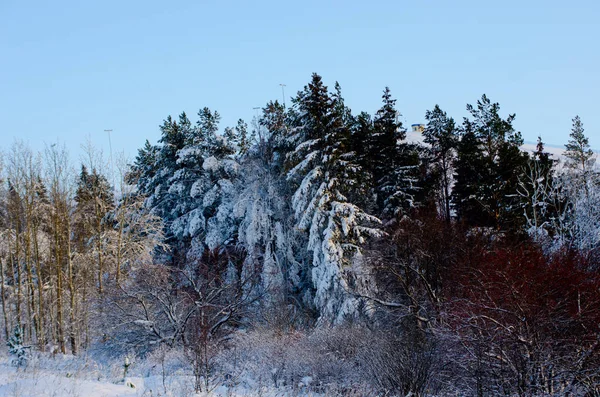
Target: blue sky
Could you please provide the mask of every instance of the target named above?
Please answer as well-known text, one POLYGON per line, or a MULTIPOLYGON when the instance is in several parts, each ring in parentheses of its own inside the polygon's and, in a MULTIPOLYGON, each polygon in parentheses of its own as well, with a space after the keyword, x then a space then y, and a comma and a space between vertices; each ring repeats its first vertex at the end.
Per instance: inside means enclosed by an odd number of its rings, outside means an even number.
POLYGON ((113 150, 134 155, 147 138, 154 143, 159 137, 158 126, 167 115, 186 111, 194 121, 198 109, 207 106, 222 113, 222 127, 233 125, 239 117, 249 120, 268 100, 281 98, 280 82, 285 84, 287 100, 308 82, 312 72, 319 72, 330 87, 339 80, 347 103, 355 113, 363 110, 374 112, 380 105, 381 90, 388 84, 408 124, 422 122, 426 111, 437 103, 459 121, 466 115, 465 103, 474 103, 484 93, 500 104, 504 114, 517 113, 515 125, 530 142, 540 134, 546 142, 559 145, 567 142, 573 116, 579 113, 593 148, 600 148, 600 114, 597 95, 600 88, 600 6, 597 1, 366 1, 114 1, 54 1, 0 0, 0 149, 9 147, 15 136, 28 142, 36 149, 43 149, 43 142, 63 141, 75 156, 88 135, 96 146, 108 149, 106 129, 112 129, 113 150))

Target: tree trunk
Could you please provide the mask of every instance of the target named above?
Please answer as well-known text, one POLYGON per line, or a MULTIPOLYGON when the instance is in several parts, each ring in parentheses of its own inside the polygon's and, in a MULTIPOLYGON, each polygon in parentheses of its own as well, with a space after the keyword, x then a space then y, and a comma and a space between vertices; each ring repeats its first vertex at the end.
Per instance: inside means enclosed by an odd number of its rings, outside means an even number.
POLYGON ((27 303, 28 321, 27 328, 30 339, 32 342, 34 339, 34 328, 37 328, 37 317, 35 313, 35 290, 33 280, 31 246, 31 230, 30 211, 28 211, 27 222, 27 231, 25 235, 25 268, 27 279, 27 303))
MULTIPOLYGON (((16 323, 20 328, 21 324, 21 303, 20 274, 18 262, 18 251, 12 252, 12 247, 9 243, 10 262, 12 274, 13 282, 15 286, 16 292, 16 323), (16 262, 16 271, 15 268, 15 260, 16 262), (16 260, 14 259, 16 255, 16 260)), ((16 243, 16 249, 18 249, 18 234, 15 235, 16 243)))
POLYGON ((54 224, 55 228, 54 232, 55 242, 55 274, 57 279, 56 282, 56 294, 57 324, 57 337, 60 351, 65 355, 66 351, 64 336, 63 321, 62 289, 62 276, 61 259, 59 229, 58 214, 55 214, 55 219, 54 224))
POLYGON ((9 322, 7 314, 5 298, 5 278, 4 263, 1 257, 0 259, 0 283, 1 281, 0 292, 2 296, 1 302, 3 314, 4 324, 5 337, 8 342, 9 336, 9 322))
POLYGON ((76 303, 75 294, 74 275, 72 262, 71 257, 70 229, 68 222, 69 222, 68 215, 65 221, 67 222, 67 226, 66 257, 68 265, 68 285, 70 297, 70 339, 71 351, 74 356, 78 353, 77 336, 78 330, 75 316, 76 312, 76 303))
POLYGON ((37 237, 37 233, 38 229, 36 224, 33 231, 33 241, 35 261, 36 268, 37 286, 38 302, 37 329, 38 347, 42 353, 45 349, 45 342, 44 319, 43 288, 43 282, 41 270, 41 265, 39 249, 39 243, 37 237))

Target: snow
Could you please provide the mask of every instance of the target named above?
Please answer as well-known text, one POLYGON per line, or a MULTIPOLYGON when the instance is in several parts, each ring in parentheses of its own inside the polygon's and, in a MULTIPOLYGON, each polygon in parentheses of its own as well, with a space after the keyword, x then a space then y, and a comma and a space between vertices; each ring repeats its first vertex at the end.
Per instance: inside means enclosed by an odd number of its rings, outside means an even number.
POLYGON ((200 209, 194 209, 189 213, 188 220, 188 232, 190 236, 194 236, 198 233, 203 229, 205 224, 205 220, 200 209))
MULTIPOLYGON (((138 396, 142 395, 135 380, 130 381, 137 387, 135 388, 129 387, 124 384, 115 384, 85 379, 70 373, 61 373, 56 371, 29 369, 17 369, 8 365, 6 362, 0 365, 0 396, 44 397, 57 396, 107 397, 138 396)), ((137 382, 143 386, 143 382, 137 382)))
POLYGON ((205 159, 202 166, 205 171, 217 171, 219 167, 219 161, 213 156, 212 156, 205 159))
MULTIPOLYGON (((52 359, 45 359, 43 365, 34 365, 24 369, 18 369, 9 365, 6 358, 0 361, 0 397, 144 397, 151 396, 178 397, 182 396, 213 397, 247 397, 261 395, 265 397, 281 397, 291 395, 299 396, 308 395, 316 397, 321 395, 307 390, 314 381, 312 376, 305 376, 301 378, 294 393, 284 388, 274 388, 251 379, 248 373, 238 376, 228 388, 227 383, 213 386, 210 392, 194 393, 193 388, 194 377, 179 370, 165 376, 150 373, 145 376, 134 376, 123 379, 117 376, 109 380, 106 374, 98 370, 101 366, 92 361, 85 361, 73 357, 66 356, 52 359)), ((109 368, 104 368, 105 372, 109 372, 109 368)), ((266 380, 271 376, 265 376, 266 380)))
POLYGON ((190 147, 185 147, 177 151, 177 164, 181 164, 185 162, 185 160, 189 157, 196 157, 200 158, 202 155, 202 149, 196 146, 192 146, 190 147))
POLYGON ((303 160, 292 169, 288 172, 288 174, 287 178, 290 179, 302 172, 306 170, 309 165, 316 159, 319 154, 319 152, 318 151, 314 151, 310 153, 303 160))

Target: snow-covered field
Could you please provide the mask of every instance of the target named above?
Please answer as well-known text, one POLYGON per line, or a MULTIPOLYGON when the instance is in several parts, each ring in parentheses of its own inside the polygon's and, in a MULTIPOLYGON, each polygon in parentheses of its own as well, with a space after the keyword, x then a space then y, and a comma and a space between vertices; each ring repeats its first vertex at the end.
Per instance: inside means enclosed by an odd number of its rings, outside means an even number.
POLYGON ((258 396, 281 396, 286 395, 267 390, 249 390, 241 388, 235 388, 217 387, 209 393, 194 394, 193 389, 193 378, 189 376, 167 376, 165 388, 163 385, 161 376, 154 375, 147 377, 130 377, 125 382, 121 380, 114 383, 107 379, 91 379, 93 374, 84 372, 73 374, 64 371, 44 369, 17 369, 4 362, 0 365, 0 396, 23 397, 85 397, 168 396, 258 396))
POLYGON ((147 363, 140 363, 133 376, 123 379, 122 370, 117 363, 103 366, 90 359, 58 355, 54 357, 44 357, 33 360, 24 368, 17 368, 10 363, 10 359, 5 357, 0 358, 0 397, 134 397, 174 397, 197 396, 225 397, 260 396, 267 397, 300 396, 321 396, 315 393, 297 389, 293 391, 256 384, 248 379, 231 387, 214 385, 209 392, 195 393, 193 387, 194 378, 188 373, 177 371, 162 376, 161 371, 157 366, 147 363), (145 377, 141 372, 146 372, 145 377))
POLYGON ((102 378, 98 379, 96 372, 91 368, 80 367, 78 372, 69 372, 64 366, 58 365, 54 370, 47 368, 40 368, 39 363, 34 363, 26 368, 17 368, 9 364, 5 358, 0 364, 0 396, 29 397, 29 396, 42 397, 68 396, 97 397, 138 396, 153 394, 144 394, 143 387, 134 389, 123 384, 114 384, 102 378), (96 380, 93 379, 96 374, 96 380))

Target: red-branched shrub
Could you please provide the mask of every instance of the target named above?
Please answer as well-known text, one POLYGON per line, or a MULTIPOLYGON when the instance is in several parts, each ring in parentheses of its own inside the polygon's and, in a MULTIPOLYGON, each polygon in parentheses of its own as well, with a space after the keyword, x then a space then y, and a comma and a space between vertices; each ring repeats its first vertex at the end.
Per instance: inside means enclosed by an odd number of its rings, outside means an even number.
POLYGON ((536 247, 503 248, 480 253, 459 262, 451 275, 452 287, 447 289, 453 296, 447 296, 446 319, 448 325, 463 348, 456 358, 471 377, 479 394, 490 392, 517 393, 522 394, 597 391, 600 380, 598 373, 600 361, 600 274, 587 272, 582 258, 574 253, 563 252, 548 258, 536 247))

